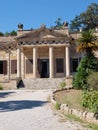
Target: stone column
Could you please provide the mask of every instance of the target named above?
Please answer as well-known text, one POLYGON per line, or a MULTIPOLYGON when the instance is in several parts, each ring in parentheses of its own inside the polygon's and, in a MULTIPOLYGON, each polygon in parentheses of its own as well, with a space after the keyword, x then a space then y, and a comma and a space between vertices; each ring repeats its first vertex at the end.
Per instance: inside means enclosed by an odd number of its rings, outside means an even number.
POLYGON ((22 50, 21 59, 21 71, 22 77, 24 80, 25 76, 25 57, 23 52, 22 50))
POLYGON ((33 47, 33 78, 36 78, 37 76, 37 47, 33 47))
POLYGON ((49 77, 52 78, 54 78, 54 62, 53 49, 54 49, 51 45, 49 48, 49 66, 50 70, 49 68, 50 72, 49 77))
POLYGON ((7 70, 8 78, 8 80, 10 80, 11 70, 11 62, 10 55, 11 53, 9 49, 8 56, 8 63, 7 68, 8 72, 7 70))
POLYGON ((18 78, 21 77, 21 48, 19 48, 21 47, 17 48, 17 76, 18 78))
POLYGON ((65 48, 65 52, 66 62, 66 76, 68 77, 70 74, 70 57, 69 50, 69 46, 68 44, 65 48))

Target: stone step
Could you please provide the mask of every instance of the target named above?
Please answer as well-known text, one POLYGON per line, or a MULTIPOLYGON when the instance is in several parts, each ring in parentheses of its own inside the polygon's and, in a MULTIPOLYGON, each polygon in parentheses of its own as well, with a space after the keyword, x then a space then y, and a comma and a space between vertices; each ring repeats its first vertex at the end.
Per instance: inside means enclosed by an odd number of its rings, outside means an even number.
POLYGON ((22 81, 18 84, 18 88, 34 89, 55 89, 59 87, 61 82, 64 82, 65 80, 65 78, 51 78, 53 79, 45 78, 38 78, 34 79, 26 79, 20 80, 22 81))
POLYGON ((8 82, 1 82, 0 84, 3 88, 5 90, 13 89, 17 89, 16 84, 16 80, 12 80, 8 82))

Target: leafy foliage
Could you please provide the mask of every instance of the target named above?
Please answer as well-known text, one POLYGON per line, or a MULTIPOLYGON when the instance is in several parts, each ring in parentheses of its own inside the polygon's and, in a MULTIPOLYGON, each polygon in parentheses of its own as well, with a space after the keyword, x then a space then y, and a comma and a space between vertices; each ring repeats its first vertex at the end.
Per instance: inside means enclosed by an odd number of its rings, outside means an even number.
POLYGON ((83 28, 83 30, 85 30, 94 29, 97 25, 98 27, 98 4, 94 3, 90 3, 92 4, 88 6, 86 11, 81 13, 80 15, 75 17, 71 22, 70 27, 71 30, 76 31, 77 31, 81 28, 83 28))
POLYGON ((94 55, 93 54, 89 57, 85 56, 85 58, 84 56, 80 62, 79 66, 78 66, 76 74, 74 75, 73 82, 73 87, 77 89, 89 89, 88 83, 87 82, 87 78, 90 74, 92 72, 96 72, 97 71, 98 73, 98 63, 94 55))
POLYGON ((93 72, 88 76, 87 81, 88 84, 90 89, 94 90, 98 90, 98 72, 93 72))
POLYGON ((98 113, 98 91, 85 91, 83 95, 82 104, 83 106, 96 113, 98 113))
POLYGON ((87 67, 87 57, 84 57, 81 61, 77 69, 77 73, 74 75, 73 82, 73 87, 77 89, 84 89, 82 88, 87 87, 86 78, 88 76, 87 67))
POLYGON ((58 102, 56 102, 55 106, 56 110, 60 110, 60 105, 62 105, 58 102))
POLYGON ((0 31, 0 36, 4 36, 5 35, 1 32, 0 31))
POLYGON ((65 82, 61 82, 60 84, 60 88, 63 89, 65 88, 66 84, 65 82))
POLYGON ((3 87, 0 83, 0 90, 3 90, 3 87))
POLYGON ((13 31, 10 32, 11 37, 12 36, 16 36, 17 34, 17 32, 13 30, 13 31))
POLYGON ((88 56, 90 56, 93 50, 97 50, 98 48, 98 46, 96 42, 97 37, 95 36, 93 30, 86 30, 88 31, 84 31, 81 33, 81 37, 78 39, 77 43, 78 41, 77 50, 78 52, 83 51, 81 52, 85 51, 88 56))
POLYGON ((50 27, 56 29, 60 29, 64 26, 63 25, 61 18, 57 18, 55 22, 55 26, 50 27))

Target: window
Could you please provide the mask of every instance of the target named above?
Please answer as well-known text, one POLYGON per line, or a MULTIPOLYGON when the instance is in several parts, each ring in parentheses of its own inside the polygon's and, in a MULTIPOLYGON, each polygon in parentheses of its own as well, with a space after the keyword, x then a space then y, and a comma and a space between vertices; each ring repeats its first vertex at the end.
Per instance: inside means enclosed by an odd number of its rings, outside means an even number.
POLYGON ((63 59, 59 58, 61 59, 56 59, 56 72, 59 73, 63 73, 64 71, 64 59, 63 59))
POLYGON ((17 60, 11 60, 11 72, 12 74, 16 74, 17 72, 17 60))
POLYGON ((2 74, 6 75, 7 73, 7 61, 6 60, 4 61, 0 61, 0 74, 2 74))
POLYGON ((33 73, 33 59, 27 59, 26 62, 26 73, 33 73))
POLYGON ((76 72, 77 71, 78 63, 78 59, 72 59, 72 72, 76 72))

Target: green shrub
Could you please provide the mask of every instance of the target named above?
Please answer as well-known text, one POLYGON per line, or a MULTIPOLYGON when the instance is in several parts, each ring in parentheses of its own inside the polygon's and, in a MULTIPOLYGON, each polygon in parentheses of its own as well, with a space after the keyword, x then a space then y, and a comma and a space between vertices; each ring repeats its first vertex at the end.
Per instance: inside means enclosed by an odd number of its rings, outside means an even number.
POLYGON ((90 89, 97 90, 98 90, 98 72, 93 72, 88 76, 87 81, 88 84, 90 89))
POLYGON ((75 75, 74 74, 73 83, 73 87, 77 89, 82 89, 86 86, 84 85, 87 85, 86 79, 88 75, 87 68, 87 57, 84 57, 81 61, 77 69, 77 71, 75 75))
POLYGON ((3 87, 0 83, 0 90, 3 90, 3 87))
POLYGON ((1 32, 0 31, 0 36, 4 36, 5 35, 1 32))
POLYGON ((89 91, 85 91, 83 95, 82 102, 83 107, 87 108, 93 112, 98 113, 98 91, 94 91, 93 90, 89 91))
POLYGON ((56 102, 55 106, 56 110, 60 110, 60 105, 62 105, 58 102, 56 102))
POLYGON ((61 82, 60 84, 60 88, 63 89, 65 88, 66 84, 65 82, 61 82))
POLYGON ((91 73, 92 72, 98 72, 98 63, 94 55, 93 54, 88 58, 87 56, 83 57, 81 61, 80 62, 79 66, 78 66, 76 74, 74 75, 73 82, 73 87, 77 89, 88 89, 89 86, 87 82, 87 78, 91 73))

